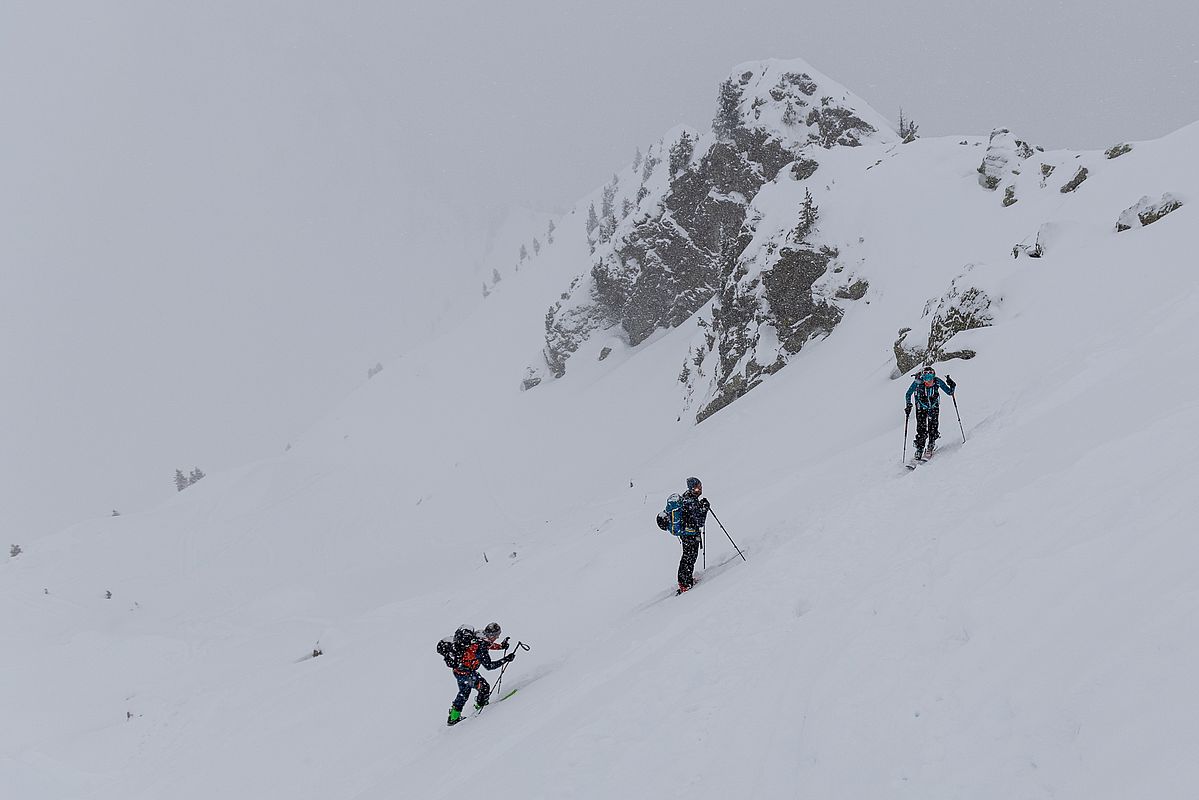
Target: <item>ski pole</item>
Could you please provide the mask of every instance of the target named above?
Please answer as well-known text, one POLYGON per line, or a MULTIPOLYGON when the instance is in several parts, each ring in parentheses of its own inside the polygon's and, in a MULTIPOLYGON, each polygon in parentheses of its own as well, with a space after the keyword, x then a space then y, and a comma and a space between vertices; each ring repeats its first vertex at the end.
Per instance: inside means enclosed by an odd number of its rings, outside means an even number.
MULTIPOLYGON (((952 394, 951 397, 954 403, 956 416, 959 422, 959 426, 963 437, 963 444, 966 444, 966 435, 964 431, 956 398, 956 394, 952 394)), ((951 379, 951 375, 946 374, 947 379, 951 379)))
POLYGON ((700 542, 703 561, 703 569, 706 570, 706 524, 701 530, 700 534, 701 538, 700 542))
POLYGON ((903 454, 901 463, 906 463, 906 445, 911 411, 909 405, 905 409, 905 423, 903 447, 903 454))
POLYGON ((709 512, 712 513, 713 517, 717 521, 721 528, 725 533, 729 540, 733 545, 738 554, 742 557, 743 561, 747 560, 744 555, 728 533, 727 529, 722 524, 717 516, 712 512, 709 506, 709 512))
MULTIPOLYGON (((502 668, 493 693, 497 696, 499 696, 503 678, 507 667, 512 662, 506 662, 502 668)), ((530 650, 529 646, 520 641, 516 645, 513 649, 513 653, 522 649, 527 651, 530 650)), ((478 709, 480 714, 485 707, 478 709)))

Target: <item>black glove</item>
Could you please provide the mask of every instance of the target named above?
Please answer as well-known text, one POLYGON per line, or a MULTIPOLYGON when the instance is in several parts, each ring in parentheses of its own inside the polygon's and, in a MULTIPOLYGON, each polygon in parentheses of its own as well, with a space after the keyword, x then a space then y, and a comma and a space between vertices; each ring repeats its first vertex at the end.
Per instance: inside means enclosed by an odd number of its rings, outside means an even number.
POLYGON ((912 409, 912 405, 913 404, 909 403, 905 405, 905 416, 910 416, 910 414, 912 409))
POLYGON ((509 647, 509 643, 510 637, 505 637, 501 644, 501 649, 507 650, 509 647))
POLYGON ((506 663, 510 663, 515 660, 516 655, 515 651, 514 653, 510 653, 501 659, 501 662, 506 663))
POLYGON ((951 390, 952 390, 956 387, 956 383, 951 376, 947 375, 946 378, 946 383, 951 390))
POLYGON ((707 498, 701 498, 698 503, 699 507, 706 512, 710 509, 710 504, 707 498))

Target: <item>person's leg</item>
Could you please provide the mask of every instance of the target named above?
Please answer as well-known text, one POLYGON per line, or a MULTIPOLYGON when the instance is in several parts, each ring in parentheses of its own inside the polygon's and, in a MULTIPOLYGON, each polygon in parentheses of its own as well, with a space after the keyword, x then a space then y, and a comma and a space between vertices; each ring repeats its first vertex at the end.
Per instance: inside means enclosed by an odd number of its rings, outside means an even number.
POLYGON ((916 413, 917 427, 916 431, 915 444, 916 450, 918 455, 923 452, 928 432, 928 411, 917 408, 916 413))
POLYGON ((459 691, 453 702, 452 707, 459 712, 463 709, 475 684, 475 680, 478 676, 474 673, 470 673, 466 675, 461 675, 455 674, 459 689, 459 691))
POLYGON ((491 693, 491 688, 486 679, 477 674, 477 680, 475 684, 475 688, 477 692, 476 702, 476 706, 480 708, 487 705, 489 701, 491 693))
POLYGON ((699 552, 699 535, 684 535, 679 537, 682 545, 682 555, 679 566, 678 575, 678 581, 680 588, 690 588, 694 583, 694 568, 699 552))
POLYGON ((939 407, 931 409, 928 413, 928 444, 929 448, 934 448, 939 437, 939 407))

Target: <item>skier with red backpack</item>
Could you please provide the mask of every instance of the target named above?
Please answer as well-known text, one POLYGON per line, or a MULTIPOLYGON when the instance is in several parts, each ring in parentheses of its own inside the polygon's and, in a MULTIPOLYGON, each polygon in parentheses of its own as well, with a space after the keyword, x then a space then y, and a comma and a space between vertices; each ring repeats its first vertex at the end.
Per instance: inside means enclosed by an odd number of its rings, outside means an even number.
POLYGON ((476 691, 476 709, 480 710, 489 703, 491 693, 490 685, 478 672, 480 666, 491 671, 515 660, 515 652, 510 653, 495 661, 491 660, 489 650, 508 650, 509 638, 505 637, 502 642, 496 642, 501 632, 499 624, 493 622, 486 626, 481 634, 468 626, 459 627, 452 638, 442 639, 437 646, 437 651, 453 671, 459 690, 449 710, 447 725, 452 726, 460 721, 463 709, 472 690, 476 691))

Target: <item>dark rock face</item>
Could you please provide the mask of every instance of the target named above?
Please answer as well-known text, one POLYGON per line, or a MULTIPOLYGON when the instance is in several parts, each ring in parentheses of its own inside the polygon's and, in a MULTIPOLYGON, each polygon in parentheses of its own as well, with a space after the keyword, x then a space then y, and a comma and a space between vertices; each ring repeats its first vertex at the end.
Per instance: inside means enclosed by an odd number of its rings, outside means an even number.
POLYGON ((1110 160, 1126 154, 1132 151, 1132 145, 1125 143, 1121 143, 1108 148, 1105 152, 1105 157, 1110 160))
POLYGON ((954 348, 950 346, 952 339, 960 332, 992 326, 995 309, 1000 299, 979 286, 979 275, 971 265, 967 271, 953 280, 948 291, 940 297, 929 301, 925 306, 921 324, 921 334, 915 334, 911 328, 902 328, 893 346, 896 363, 892 378, 900 377, 921 365, 957 359, 967 360, 976 357, 976 352, 966 348, 954 348))
POLYGON ((1069 193, 1074 191, 1087 179, 1089 171, 1086 167, 1079 167, 1074 176, 1065 184, 1060 189, 1060 193, 1069 193))
MULTIPOLYGON (((720 84, 714 133, 688 138, 695 151, 654 188, 643 180, 636 211, 596 241, 592 266, 546 314, 545 365, 550 375, 562 377, 569 358, 584 340, 600 329, 615 330, 632 347, 644 341, 660 327, 677 327, 714 300, 710 318, 702 321, 708 331, 706 345, 688 357, 679 379, 693 391, 699 377, 716 376, 706 391, 703 416, 750 389, 763 375, 782 367, 786 357, 814 337, 829 333, 843 312, 832 300, 834 287, 812 288, 823 279, 838 251, 806 239, 807 230, 780 243, 767 259, 744 265, 739 258, 753 235, 746 213, 762 187, 773 181, 805 181, 817 173, 819 148, 859 145, 880 131, 863 117, 878 118, 850 106, 848 93, 805 69, 787 69, 778 62, 762 62, 720 84), (736 367, 758 344, 761 325, 770 325, 784 353, 761 365, 753 357, 742 373, 736 367)), ((862 297, 866 282, 839 286, 845 300, 862 297)), ((883 131, 883 140, 896 138, 890 131, 883 131)))
POLYGON ((1144 196, 1135 204, 1121 213, 1115 229, 1119 232, 1152 224, 1165 216, 1182 207, 1183 203, 1170 193, 1165 193, 1158 200, 1154 200, 1148 196, 1144 196))

